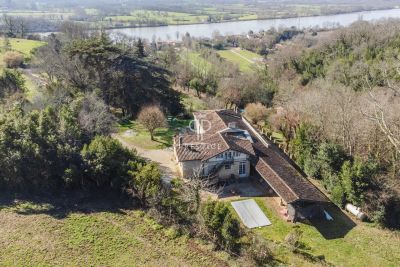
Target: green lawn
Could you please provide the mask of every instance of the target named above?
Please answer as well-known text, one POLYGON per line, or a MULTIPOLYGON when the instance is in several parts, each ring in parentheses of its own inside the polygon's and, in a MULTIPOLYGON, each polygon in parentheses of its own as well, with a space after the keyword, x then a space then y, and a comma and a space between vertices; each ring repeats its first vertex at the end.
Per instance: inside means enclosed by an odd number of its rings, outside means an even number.
POLYGON ((127 123, 121 123, 119 127, 119 135, 125 140, 141 148, 146 149, 162 149, 173 146, 173 137, 178 129, 184 127, 189 126, 190 120, 173 119, 173 120, 169 122, 169 127, 165 128, 160 128, 155 131, 154 136, 156 141, 152 141, 149 132, 139 123, 135 121, 131 121, 127 123))
MULTIPOLYGON (((342 212, 337 208, 332 207, 327 210, 333 217, 335 221, 327 222, 320 222, 313 225, 301 224, 296 224, 303 232, 301 240, 305 247, 304 252, 316 256, 324 255, 326 261, 336 266, 397 266, 400 261, 400 233, 379 229, 367 223, 359 223, 356 225, 342 212)), ((273 225, 255 230, 260 235, 279 244, 283 244, 285 237, 295 227, 293 223, 287 222, 277 215, 275 210, 271 209, 264 198, 256 198, 257 202, 270 220, 273 225)), ((306 265, 311 265, 310 262, 302 260, 298 255, 289 253, 285 248, 280 247, 277 251, 277 258, 297 266, 306 265)))
POLYGON ((172 228, 165 228, 151 219, 142 211, 123 208, 119 206, 120 198, 103 195, 76 199, 71 196, 57 200, 58 203, 43 201, 0 200, 0 266, 210 266, 214 265, 225 266, 233 262, 226 253, 212 251, 211 247, 196 240, 180 234, 172 228))
POLYGON ((32 79, 31 76, 24 74, 23 73, 23 77, 25 80, 25 85, 26 89, 25 93, 27 100, 28 100, 32 103, 34 102, 43 95, 45 89, 40 87, 35 81, 35 79, 32 79))
POLYGON ((32 50, 42 46, 46 44, 45 42, 38 41, 34 40, 30 40, 14 38, 11 38, 10 41, 12 49, 16 51, 20 52, 26 56, 24 57, 30 58, 32 50))
MULTIPOLYGON (((45 42, 30 40, 14 38, 10 38, 11 50, 19 52, 24 55, 26 61, 30 60, 32 56, 32 50, 33 50, 46 44, 45 42)), ((37 86, 31 79, 28 75, 23 75, 25 80, 25 84, 27 91, 26 93, 28 100, 33 100, 35 96, 39 94, 37 86)), ((0 72, 5 66, 3 60, 3 56, 5 52, 0 50, 0 72)), ((0 39, 0 46, 4 45, 4 39, 0 39)))
POLYGON ((229 50, 222 50, 218 51, 218 54, 222 57, 231 62, 238 65, 240 70, 244 72, 248 72, 254 70, 258 65, 260 61, 261 57, 261 56, 257 54, 250 51, 239 49, 233 49, 229 50))

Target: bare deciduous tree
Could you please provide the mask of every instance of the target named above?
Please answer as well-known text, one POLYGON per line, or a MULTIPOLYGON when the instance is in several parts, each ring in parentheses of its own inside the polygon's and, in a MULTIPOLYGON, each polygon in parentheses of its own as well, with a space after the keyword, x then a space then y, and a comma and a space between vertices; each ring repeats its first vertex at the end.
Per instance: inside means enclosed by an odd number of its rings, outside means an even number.
POLYGON ((114 126, 116 119, 102 99, 98 97, 93 93, 91 94, 87 94, 82 100, 81 109, 78 116, 78 119, 81 126, 89 135, 94 136, 97 134, 104 135, 110 134, 114 126))
POLYGON ((387 95, 384 95, 375 93, 371 90, 369 93, 369 100, 372 107, 369 112, 364 113, 366 117, 375 122, 379 127, 379 128, 389 141, 394 147, 399 154, 400 152, 400 116, 399 118, 400 110, 400 97, 395 94, 391 98, 391 100, 388 99, 387 95))
POLYGON ((143 108, 140 112, 138 116, 138 121, 149 131, 151 138, 151 140, 154 140, 154 131, 158 128, 160 128, 166 126, 166 119, 164 114, 157 105, 152 105, 152 106, 148 106, 143 108))
POLYGON ((203 168, 199 168, 194 171, 193 176, 186 180, 183 186, 184 193, 180 195, 183 200, 188 203, 192 203, 192 210, 196 213, 198 212, 201 204, 202 197, 202 193, 208 192, 215 195, 219 195, 223 189, 217 186, 215 182, 215 176, 206 176, 202 175, 203 171, 203 168))
POLYGON ((220 81, 218 92, 218 94, 224 103, 226 109, 227 108, 231 108, 240 104, 241 98, 242 98, 240 88, 241 88, 241 84, 240 77, 237 77, 233 78, 226 78, 220 81))
POLYGON ((267 107, 266 107, 260 103, 249 103, 245 108, 245 116, 249 119, 255 124, 263 120, 267 117, 268 111, 267 107))

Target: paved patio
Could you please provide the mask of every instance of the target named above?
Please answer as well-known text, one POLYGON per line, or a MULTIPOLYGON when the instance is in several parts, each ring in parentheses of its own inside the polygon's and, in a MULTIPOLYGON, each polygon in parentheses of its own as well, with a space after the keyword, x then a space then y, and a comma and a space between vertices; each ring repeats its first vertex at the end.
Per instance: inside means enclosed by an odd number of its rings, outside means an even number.
POLYGON ((269 193, 269 187, 260 183, 257 179, 256 177, 249 177, 251 178, 246 178, 239 182, 236 182, 232 184, 224 186, 219 194, 219 198, 242 197, 258 197, 267 196, 269 193))

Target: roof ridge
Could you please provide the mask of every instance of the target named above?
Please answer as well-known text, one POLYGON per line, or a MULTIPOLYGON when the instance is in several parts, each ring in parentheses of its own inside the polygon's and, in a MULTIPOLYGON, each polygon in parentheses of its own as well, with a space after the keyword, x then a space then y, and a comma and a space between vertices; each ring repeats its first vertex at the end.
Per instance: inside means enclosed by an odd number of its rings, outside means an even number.
POLYGON ((264 157, 259 157, 260 160, 279 178, 292 193, 299 199, 301 199, 299 195, 294 192, 290 186, 288 186, 287 182, 283 179, 282 178, 280 175, 278 175, 274 169, 270 167, 270 165, 262 158, 264 157))
POLYGON ((229 144, 228 143, 226 139, 225 141, 225 137, 221 134, 221 131, 220 131, 216 134, 220 135, 223 140, 229 149, 231 149, 231 145, 229 144))
POLYGON ((227 128, 223 130, 226 130, 228 128, 229 128, 227 123, 222 119, 218 111, 215 111, 215 113, 218 117, 221 122, 222 120, 222 122, 226 127, 227 128))

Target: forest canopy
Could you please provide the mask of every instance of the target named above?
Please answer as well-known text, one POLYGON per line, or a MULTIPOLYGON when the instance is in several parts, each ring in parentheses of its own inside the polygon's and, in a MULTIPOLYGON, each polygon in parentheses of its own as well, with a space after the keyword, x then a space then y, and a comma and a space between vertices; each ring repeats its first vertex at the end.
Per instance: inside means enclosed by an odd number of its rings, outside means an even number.
POLYGON ((400 90, 399 69, 400 37, 399 33, 400 23, 397 19, 372 23, 360 21, 348 27, 328 32, 316 37, 312 36, 298 36, 288 45, 270 56, 276 61, 269 67, 279 87, 274 103, 276 109, 268 119, 271 129, 279 131, 284 135, 286 147, 308 176, 319 179, 330 194, 334 202, 341 206, 350 203, 361 206, 370 216, 371 220, 390 227, 399 228, 400 214, 400 171, 399 167, 400 159, 400 90))

